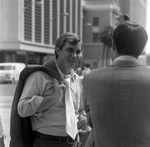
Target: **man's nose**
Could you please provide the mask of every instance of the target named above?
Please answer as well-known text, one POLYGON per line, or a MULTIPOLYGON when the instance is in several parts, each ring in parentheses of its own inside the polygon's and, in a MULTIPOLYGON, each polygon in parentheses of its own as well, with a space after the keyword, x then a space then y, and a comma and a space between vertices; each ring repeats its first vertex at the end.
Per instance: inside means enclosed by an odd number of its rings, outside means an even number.
POLYGON ((75 51, 72 56, 75 57, 79 56, 78 55, 75 51))

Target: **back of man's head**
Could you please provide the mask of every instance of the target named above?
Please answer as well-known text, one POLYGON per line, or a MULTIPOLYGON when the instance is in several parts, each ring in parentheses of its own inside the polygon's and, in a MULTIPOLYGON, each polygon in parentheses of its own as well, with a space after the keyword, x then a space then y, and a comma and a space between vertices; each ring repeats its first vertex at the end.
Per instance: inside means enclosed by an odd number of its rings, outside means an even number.
POLYGON ((113 36, 113 42, 116 48, 117 52, 121 55, 128 55, 133 56, 137 58, 142 52, 143 51, 145 46, 147 42, 148 37, 146 32, 144 28, 138 24, 134 22, 128 21, 124 23, 119 25, 114 31, 113 36))

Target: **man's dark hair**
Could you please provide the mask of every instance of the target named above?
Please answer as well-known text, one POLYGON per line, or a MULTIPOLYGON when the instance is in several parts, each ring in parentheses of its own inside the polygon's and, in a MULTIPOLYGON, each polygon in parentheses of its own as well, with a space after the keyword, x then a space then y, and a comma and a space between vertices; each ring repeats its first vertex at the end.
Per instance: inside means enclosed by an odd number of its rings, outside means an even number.
MULTIPOLYGON (((61 51, 62 49, 66 42, 67 42, 72 45, 76 45, 78 43, 82 41, 81 40, 81 39, 79 35, 71 32, 68 32, 63 34, 56 40, 55 49, 55 57, 58 58, 58 54, 57 54, 56 50, 58 47, 61 51)), ((81 48, 83 51, 83 47, 81 42, 81 44, 81 48)))
POLYGON ((142 52, 147 42, 148 36, 144 28, 138 24, 134 22, 128 21, 124 23, 119 25, 114 31, 113 36, 113 42, 115 46, 118 53, 122 55, 129 55, 133 56, 137 58, 142 52))

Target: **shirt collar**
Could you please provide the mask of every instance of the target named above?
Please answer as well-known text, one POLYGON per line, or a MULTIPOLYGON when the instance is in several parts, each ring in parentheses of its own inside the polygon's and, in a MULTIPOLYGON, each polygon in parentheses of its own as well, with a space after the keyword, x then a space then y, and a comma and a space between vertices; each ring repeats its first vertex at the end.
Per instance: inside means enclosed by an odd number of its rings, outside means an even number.
POLYGON ((60 69, 58 66, 57 61, 56 63, 56 59, 55 58, 55 63, 58 71, 61 76, 62 79, 72 77, 74 77, 74 71, 72 69, 71 72, 69 75, 65 75, 60 69))
POLYGON ((114 62, 119 60, 128 61, 138 61, 135 57, 126 55, 122 55, 124 56, 120 56, 115 59, 114 62))

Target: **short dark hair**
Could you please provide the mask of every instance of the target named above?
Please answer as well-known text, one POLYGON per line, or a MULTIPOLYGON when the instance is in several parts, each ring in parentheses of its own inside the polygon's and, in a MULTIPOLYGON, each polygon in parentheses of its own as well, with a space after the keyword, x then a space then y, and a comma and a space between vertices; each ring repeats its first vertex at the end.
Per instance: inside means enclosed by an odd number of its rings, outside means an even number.
MULTIPOLYGON (((56 50, 58 47, 61 51, 66 42, 71 43, 69 44, 75 45, 80 42, 82 41, 81 40, 81 39, 79 35, 71 32, 68 32, 63 34, 56 40, 55 49, 55 57, 58 58, 58 54, 57 54, 56 50)), ((81 50, 83 50, 83 46, 81 42, 81 45, 81 50)))
POLYGON ((147 42, 148 36, 144 28, 138 24, 134 22, 128 21, 122 24, 121 24, 114 30, 112 40, 113 38, 113 43, 115 44, 117 52, 120 54, 125 55, 129 55, 133 56, 137 58, 142 52, 147 42))

